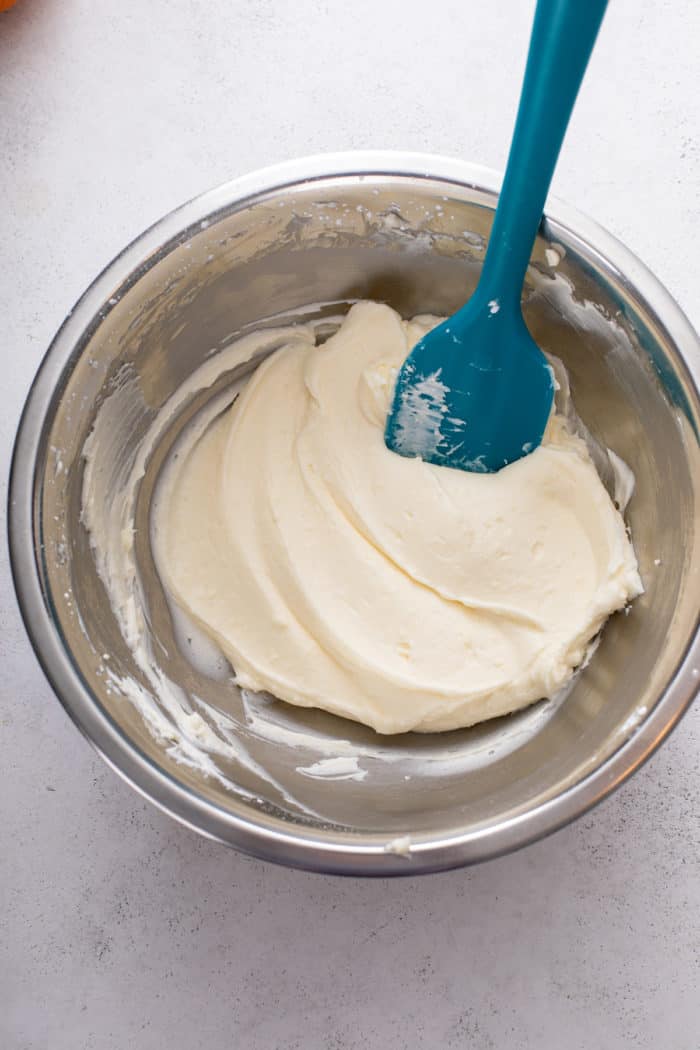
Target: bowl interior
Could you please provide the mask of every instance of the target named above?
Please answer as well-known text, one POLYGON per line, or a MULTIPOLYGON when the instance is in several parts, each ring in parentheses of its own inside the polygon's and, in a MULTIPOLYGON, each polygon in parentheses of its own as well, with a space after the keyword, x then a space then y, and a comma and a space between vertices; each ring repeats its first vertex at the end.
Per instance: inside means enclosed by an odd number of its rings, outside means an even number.
POLYGON ((370 730, 323 713, 296 709, 266 696, 242 696, 228 675, 209 677, 190 660, 154 569, 149 544, 149 502, 165 456, 187 421, 213 393, 222 395, 257 362, 211 375, 186 397, 159 430, 160 411, 188 377, 244 332, 309 317, 331 319, 364 297, 387 302, 404 315, 453 312, 476 283, 494 208, 493 189, 424 177, 350 175, 309 180, 229 203, 191 226, 146 258, 109 296, 74 348, 49 407, 35 483, 35 541, 47 605, 63 645, 94 702, 149 763, 222 813, 256 825, 293 829, 332 841, 391 839, 410 834, 415 842, 464 833, 486 837, 492 828, 561 795, 619 748, 655 706, 693 635, 697 610, 692 583, 698 560, 697 400, 672 337, 631 280, 564 223, 550 219, 539 236, 524 293, 526 319, 537 342, 568 366, 576 408, 593 433, 632 466, 637 487, 627 513, 646 591, 626 615, 616 615, 606 626, 598 652, 566 696, 472 729, 433 736, 379 737, 370 730), (152 670, 139 663, 124 637, 98 569, 105 554, 93 546, 81 515, 86 443, 95 427, 102 433, 94 495, 111 514, 113 494, 137 471, 132 510, 136 541, 134 554, 145 590, 152 670), (202 713, 220 745, 206 746, 184 728, 177 709, 202 713), (221 713, 212 722, 203 703, 221 713))

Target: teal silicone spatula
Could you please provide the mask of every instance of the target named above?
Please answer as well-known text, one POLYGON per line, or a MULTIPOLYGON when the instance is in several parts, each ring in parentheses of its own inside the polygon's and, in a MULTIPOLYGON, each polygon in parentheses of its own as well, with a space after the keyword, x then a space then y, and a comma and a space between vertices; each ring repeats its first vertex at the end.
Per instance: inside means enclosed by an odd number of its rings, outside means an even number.
POLYGON ((479 284, 466 305, 422 339, 413 349, 399 371, 385 433, 387 447, 400 454, 468 471, 493 472, 529 453, 540 444, 552 405, 555 382, 546 358, 529 334, 522 315, 520 301, 524 277, 565 132, 608 0, 538 0, 517 118, 505 174, 479 284))

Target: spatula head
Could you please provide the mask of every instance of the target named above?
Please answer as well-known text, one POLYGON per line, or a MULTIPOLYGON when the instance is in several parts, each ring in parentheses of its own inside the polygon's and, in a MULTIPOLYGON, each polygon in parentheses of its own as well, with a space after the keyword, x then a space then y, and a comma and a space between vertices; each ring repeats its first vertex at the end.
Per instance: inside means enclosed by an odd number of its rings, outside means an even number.
POLYGON ((494 472, 534 450, 540 444, 551 411, 555 382, 549 362, 530 336, 520 312, 502 316, 498 302, 493 301, 480 308, 472 303, 427 334, 411 351, 398 374, 385 432, 386 446, 404 457, 420 457, 428 462, 474 472, 494 472))

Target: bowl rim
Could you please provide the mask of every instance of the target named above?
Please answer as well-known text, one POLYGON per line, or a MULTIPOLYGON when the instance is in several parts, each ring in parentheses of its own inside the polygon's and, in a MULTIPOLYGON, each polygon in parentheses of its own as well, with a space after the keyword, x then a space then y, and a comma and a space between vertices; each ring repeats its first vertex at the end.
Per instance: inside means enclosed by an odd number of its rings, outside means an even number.
MULTIPOLYGON (((356 834, 297 825, 247 807, 247 815, 226 810, 173 778, 129 739, 86 687, 48 612, 34 543, 36 470, 49 407, 57 383, 95 319, 102 319, 112 294, 132 276, 152 267, 196 226, 233 207, 241 208, 258 196, 314 181, 364 176, 410 178, 449 183, 489 193, 498 193, 502 176, 488 168, 442 156, 412 152, 364 151, 321 154, 289 161, 236 178, 198 196, 162 217, 121 251, 90 284, 59 328, 42 360, 29 391, 19 423, 11 463, 7 515, 11 570, 21 615, 40 666, 67 713, 105 761, 139 793, 181 823, 210 838, 260 858, 311 871, 352 875, 410 875, 459 867, 518 849, 560 828, 596 805, 632 774, 655 751, 689 707, 700 686, 700 629, 696 619, 693 637, 660 698, 633 731, 606 760, 560 794, 496 824, 412 837, 408 857, 392 851, 390 834, 356 834)), ((544 216, 566 230, 567 236, 603 257, 619 278, 643 296, 685 365, 694 395, 696 415, 700 415, 700 339, 674 298, 631 251, 593 220, 554 198, 548 198, 544 216)))

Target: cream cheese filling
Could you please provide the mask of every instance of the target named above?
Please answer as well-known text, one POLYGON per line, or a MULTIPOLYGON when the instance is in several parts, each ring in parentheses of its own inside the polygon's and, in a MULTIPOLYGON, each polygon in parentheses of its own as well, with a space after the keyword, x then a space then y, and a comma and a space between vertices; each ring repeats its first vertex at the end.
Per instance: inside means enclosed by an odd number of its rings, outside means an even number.
POLYGON ((300 338, 277 350, 258 367, 231 408, 217 419, 170 473, 153 532, 158 569, 172 598, 214 638, 231 662, 239 684, 301 706, 321 708, 369 725, 381 733, 449 730, 507 713, 554 694, 567 682, 607 617, 642 591, 636 558, 621 515, 597 474, 586 445, 562 415, 553 414, 541 446, 525 458, 492 475, 467 473, 397 456, 384 446, 383 431, 396 371, 417 339, 437 321, 434 317, 405 322, 387 306, 366 302, 353 306, 336 335, 322 345, 300 338))

